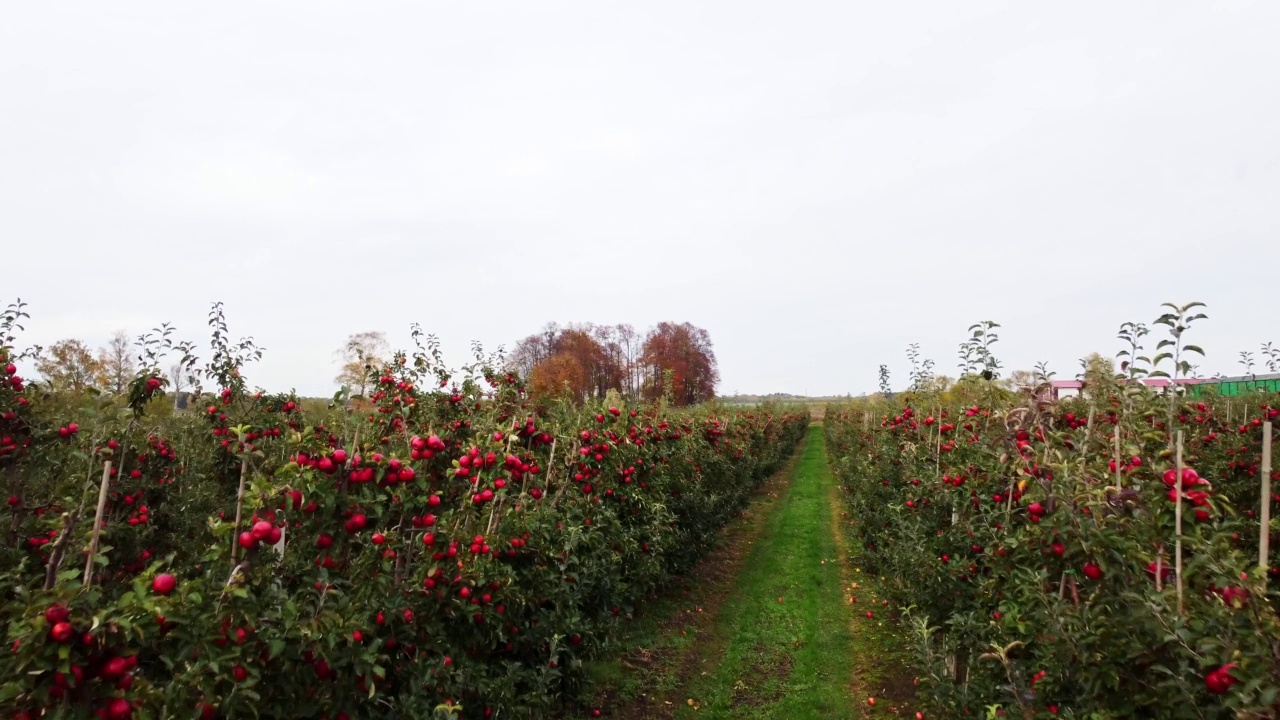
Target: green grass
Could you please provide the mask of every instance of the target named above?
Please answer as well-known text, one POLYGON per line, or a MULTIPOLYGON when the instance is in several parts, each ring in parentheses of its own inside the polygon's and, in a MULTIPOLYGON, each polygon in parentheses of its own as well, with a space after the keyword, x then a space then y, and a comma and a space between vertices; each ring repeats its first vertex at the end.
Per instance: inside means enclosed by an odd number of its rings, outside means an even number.
POLYGON ((846 543, 844 506, 831 476, 821 427, 813 426, 789 469, 771 483, 773 496, 757 496, 748 514, 730 523, 721 536, 721 547, 684 582, 689 587, 658 600, 620 638, 618 655, 588 665, 597 700, 624 719, 661 717, 828 719, 914 716, 914 694, 908 664, 908 642, 879 601, 881 580, 861 572, 846 543), (874 709, 865 703, 869 695, 878 697, 874 709))
POLYGON ((664 696, 676 690, 679 683, 677 659, 692 651, 695 642, 705 633, 693 619, 681 616, 681 610, 691 605, 685 594, 673 592, 651 602, 646 610, 645 616, 634 621, 619 638, 619 647, 629 652, 598 659, 587 663, 588 695, 594 694, 611 702, 624 705, 636 701, 641 694, 664 696), (654 659, 644 663, 638 656, 638 648, 644 648, 643 656, 654 659))
POLYGON ((687 692, 699 709, 685 706, 681 713, 709 718, 769 717, 778 718, 830 718, 857 717, 862 709, 852 707, 850 687, 853 671, 849 653, 853 644, 850 611, 844 598, 841 553, 833 531, 829 489, 832 484, 821 430, 812 427, 795 470, 792 484, 769 519, 762 540, 756 544, 714 631, 728 642, 718 669, 693 681, 687 692))
POLYGON ((795 458, 757 490, 743 513, 729 522, 718 534, 716 548, 690 573, 644 604, 644 612, 626 626, 616 639, 611 652, 586 663, 587 685, 581 698, 586 707, 602 706, 624 711, 622 717, 646 717, 656 709, 667 713, 682 694, 686 677, 697 672, 696 665, 719 660, 713 623, 726 596, 734 592, 735 579, 746 558, 741 548, 748 548, 763 535, 765 520, 770 516, 790 478, 795 458))

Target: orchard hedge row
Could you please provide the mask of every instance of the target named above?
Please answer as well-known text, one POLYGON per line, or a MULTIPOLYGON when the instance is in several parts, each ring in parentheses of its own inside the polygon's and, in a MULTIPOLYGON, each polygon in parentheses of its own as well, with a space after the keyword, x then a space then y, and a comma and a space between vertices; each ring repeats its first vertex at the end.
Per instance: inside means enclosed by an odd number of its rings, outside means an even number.
POLYGON ((461 376, 447 373, 430 345, 374 370, 375 391, 354 409, 304 410, 298 397, 251 392, 240 373, 253 348, 225 342, 225 328, 215 324, 214 359, 202 373, 217 386, 193 411, 170 416, 156 347, 144 351, 144 369, 125 398, 55 395, 18 377, 11 347, 0 347, 0 477, 9 498, 0 515, 8 539, 0 545, 0 618, 9 647, 0 656, 0 715, 7 717, 270 718, 543 717, 559 712, 578 689, 581 662, 608 645, 613 627, 638 612, 657 587, 692 564, 760 481, 783 461, 803 435, 808 416, 776 411, 673 410, 661 405, 580 408, 531 404, 519 380, 480 359, 461 376))
POLYGON ((1167 396, 1115 376, 1091 378, 1087 398, 1048 403, 1002 390, 971 375, 948 393, 909 393, 892 405, 885 402, 828 408, 824 425, 867 569, 889 578, 894 598, 914 627, 921 682, 935 716, 949 717, 1202 718, 1275 718, 1280 684, 1280 624, 1274 587, 1280 575, 1274 551, 1266 568, 1258 567, 1260 460, 1263 421, 1277 417, 1280 397, 1201 401, 1167 396), (1177 431, 1183 432, 1181 603, 1177 595, 1177 431))

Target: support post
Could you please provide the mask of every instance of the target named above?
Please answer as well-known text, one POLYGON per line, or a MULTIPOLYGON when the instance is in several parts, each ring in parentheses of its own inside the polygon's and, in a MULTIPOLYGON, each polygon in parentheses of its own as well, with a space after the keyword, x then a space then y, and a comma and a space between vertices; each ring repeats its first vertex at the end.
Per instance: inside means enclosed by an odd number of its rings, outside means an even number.
POLYGON ((1262 479, 1261 488, 1259 566, 1265 570, 1269 568, 1269 543, 1271 508, 1272 441, 1273 431, 1273 424, 1269 420, 1263 423, 1263 437, 1261 471, 1262 479))
POLYGON ((1183 513, 1182 502, 1183 494, 1182 489, 1183 459, 1183 430, 1178 430, 1176 436, 1176 466, 1175 489, 1176 514, 1175 521, 1176 530, 1175 545, 1175 575, 1177 595, 1177 603, 1179 616, 1183 613, 1183 596, 1184 592, 1182 542, 1182 519, 1183 513))
POLYGON ((92 531, 90 545, 88 549, 82 584, 87 587, 91 584, 92 572, 101 532, 102 524, 108 492, 112 464, 109 460, 104 462, 101 482, 92 531))

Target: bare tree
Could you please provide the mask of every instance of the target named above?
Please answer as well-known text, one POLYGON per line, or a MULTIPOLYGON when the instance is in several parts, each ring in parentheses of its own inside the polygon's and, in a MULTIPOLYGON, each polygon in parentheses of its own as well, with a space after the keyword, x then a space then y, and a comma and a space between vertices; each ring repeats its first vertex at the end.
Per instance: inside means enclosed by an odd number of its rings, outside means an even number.
POLYGON ((1003 380, 1000 384, 1010 390, 1015 391, 1034 388, 1037 383, 1036 375, 1033 371, 1023 370, 1014 370, 1007 379, 1003 380))
POLYGON ((124 330, 117 330, 113 335, 107 345, 99 350, 98 360, 105 378, 105 385, 107 390, 116 394, 123 394, 137 371, 135 362, 132 355, 128 337, 124 330))
POLYGON ((342 363, 336 382, 356 388, 358 396, 365 396, 369 383, 370 371, 390 360, 390 346, 383 331, 366 331, 351 335, 345 344, 337 353, 342 363))
POLYGON ((621 363, 624 369, 624 393, 626 397, 634 399, 639 395, 642 381, 643 367, 641 360, 643 345, 641 338, 633 326, 626 324, 618 324, 614 330, 617 344, 621 351, 621 363))
POLYGON ((174 411, 179 410, 182 406, 182 395, 186 388, 187 375, 185 374, 186 368, 182 362, 179 361, 172 364, 167 371, 166 375, 170 383, 170 388, 172 391, 173 405, 174 411))
POLYGON ((180 362, 176 362, 170 366, 167 373, 171 386, 172 392, 176 394, 185 390, 187 386, 187 377, 185 373, 186 367, 180 362))

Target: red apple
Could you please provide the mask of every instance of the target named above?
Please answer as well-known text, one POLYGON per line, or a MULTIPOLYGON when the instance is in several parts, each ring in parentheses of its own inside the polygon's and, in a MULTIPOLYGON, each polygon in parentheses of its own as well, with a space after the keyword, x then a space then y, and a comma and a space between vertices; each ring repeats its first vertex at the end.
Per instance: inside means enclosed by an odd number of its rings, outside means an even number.
POLYGON ((153 581, 152 586, 154 592, 163 595, 168 595, 176 588, 177 582, 175 576, 165 573, 156 576, 153 581))
POLYGON ((58 622, 51 627, 50 635, 55 642, 64 644, 70 641, 74 634, 74 629, 69 622, 58 622))

